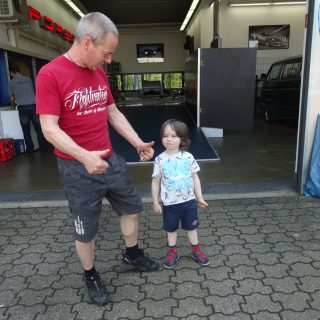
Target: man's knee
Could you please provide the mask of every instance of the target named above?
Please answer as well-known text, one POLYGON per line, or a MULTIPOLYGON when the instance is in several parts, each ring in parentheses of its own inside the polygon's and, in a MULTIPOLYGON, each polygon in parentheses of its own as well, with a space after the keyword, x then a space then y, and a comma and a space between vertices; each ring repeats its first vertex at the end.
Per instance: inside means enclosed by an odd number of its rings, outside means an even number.
POLYGON ((125 215, 121 217, 121 228, 123 235, 129 237, 133 235, 137 232, 139 221, 139 214, 131 214, 129 215, 125 215))
POLYGON ((139 221, 139 214, 127 214, 129 215, 125 215, 121 216, 121 219, 123 223, 129 223, 127 224, 136 223, 139 221))

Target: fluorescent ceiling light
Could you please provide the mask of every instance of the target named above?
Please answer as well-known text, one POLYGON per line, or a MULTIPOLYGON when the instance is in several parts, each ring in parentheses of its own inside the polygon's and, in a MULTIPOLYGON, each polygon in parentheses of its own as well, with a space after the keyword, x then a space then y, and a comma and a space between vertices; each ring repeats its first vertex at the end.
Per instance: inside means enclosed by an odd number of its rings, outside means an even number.
POLYGON ((200 0, 193 0, 192 4, 191 5, 189 10, 195 10, 196 7, 199 1, 200 0))
POLYGON ((247 3, 234 3, 230 2, 229 5, 230 6, 236 7, 245 6, 260 6, 285 5, 293 5, 306 4, 306 1, 290 1, 286 2, 265 2, 247 3))
POLYGON ((230 3, 229 6, 235 6, 233 7, 244 6, 260 6, 271 5, 271 2, 267 2, 263 3, 262 2, 260 3, 230 3))
POLYGON ((187 14, 185 19, 189 20, 191 17, 193 13, 193 9, 192 11, 190 10, 187 14))
POLYGON ((193 1, 187 14, 185 18, 183 23, 180 28, 180 31, 183 31, 188 23, 194 12, 200 0, 193 0, 193 1))
POLYGON ((85 16, 84 15, 84 13, 70 0, 63 0, 80 16, 81 17, 85 16))
POLYGON ((306 4, 306 1, 300 1, 298 2, 274 2, 273 5, 289 5, 302 4, 306 4))

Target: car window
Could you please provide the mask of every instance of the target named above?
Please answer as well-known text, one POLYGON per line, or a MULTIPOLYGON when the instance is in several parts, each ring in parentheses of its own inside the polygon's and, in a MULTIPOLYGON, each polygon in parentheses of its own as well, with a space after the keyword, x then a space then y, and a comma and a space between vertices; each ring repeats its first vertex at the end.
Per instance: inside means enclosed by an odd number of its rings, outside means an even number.
POLYGON ((272 67, 267 76, 267 80, 272 80, 279 79, 280 72, 282 68, 282 64, 280 64, 276 65, 272 66, 272 67))
POLYGON ((281 77, 281 79, 295 79, 299 77, 300 75, 301 66, 301 62, 292 62, 284 65, 284 68, 281 77))

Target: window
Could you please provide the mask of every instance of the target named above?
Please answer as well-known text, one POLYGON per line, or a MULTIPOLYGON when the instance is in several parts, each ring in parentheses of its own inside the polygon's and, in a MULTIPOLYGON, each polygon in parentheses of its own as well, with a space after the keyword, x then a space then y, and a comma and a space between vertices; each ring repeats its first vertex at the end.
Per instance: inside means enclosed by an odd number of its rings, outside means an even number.
POLYGON ((157 81, 162 81, 162 74, 158 73, 156 74, 144 74, 143 76, 143 80, 154 81, 159 80, 157 81))
POLYGON ((300 74, 301 66, 301 62, 291 62, 293 63, 288 63, 284 65, 283 73, 282 74, 281 78, 284 79, 295 79, 299 78, 300 74))
POLYGON ((179 89, 183 87, 183 74, 181 73, 165 73, 164 76, 164 88, 167 89, 179 89))
POLYGON ((176 72, 154 73, 130 73, 128 74, 124 73, 110 74, 108 75, 109 79, 113 78, 113 80, 117 85, 118 89, 121 91, 141 91, 145 84, 149 82, 153 82, 158 84, 160 83, 161 88, 171 91, 173 90, 182 89, 184 86, 184 72, 178 71, 176 72))
POLYGON ((279 79, 280 72, 282 68, 283 65, 281 64, 277 64, 279 65, 274 65, 269 72, 267 78, 267 80, 272 80, 279 79))
POLYGON ((141 85, 141 75, 137 74, 127 74, 123 76, 123 90, 140 90, 142 86, 141 85))

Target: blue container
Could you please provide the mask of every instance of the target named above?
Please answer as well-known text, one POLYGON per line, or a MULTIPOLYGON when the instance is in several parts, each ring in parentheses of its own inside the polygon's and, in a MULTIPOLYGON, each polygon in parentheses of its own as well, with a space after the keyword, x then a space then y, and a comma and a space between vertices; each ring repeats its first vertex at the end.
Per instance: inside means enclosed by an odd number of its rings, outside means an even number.
POLYGON ((15 139, 14 142, 14 146, 16 154, 17 155, 25 153, 26 149, 25 151, 25 144, 23 139, 15 139))

